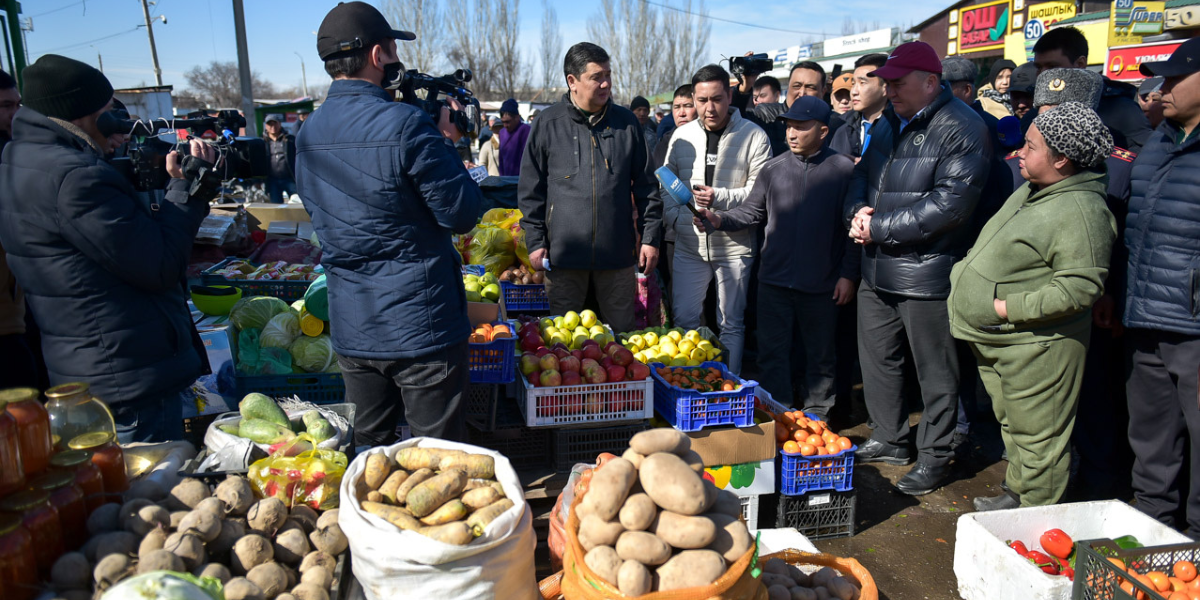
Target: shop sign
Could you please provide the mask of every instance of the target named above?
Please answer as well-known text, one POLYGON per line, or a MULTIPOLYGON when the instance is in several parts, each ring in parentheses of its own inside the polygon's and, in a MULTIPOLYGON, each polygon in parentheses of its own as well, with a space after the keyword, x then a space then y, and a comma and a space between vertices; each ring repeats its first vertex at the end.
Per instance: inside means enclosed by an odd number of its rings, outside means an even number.
POLYGON ((1166 9, 1164 17, 1164 30, 1185 29, 1200 26, 1200 6, 1185 6, 1185 7, 1166 9))
POLYGON ((1157 35, 1162 33, 1165 19, 1165 2, 1160 1, 1124 0, 1114 0, 1110 14, 1109 47, 1141 44, 1143 36, 1157 35))
POLYGON ((1077 13, 1076 4, 1069 2, 1050 2, 1031 5, 1028 10, 1028 15, 1023 31, 1026 56, 1027 61, 1033 61, 1033 47, 1044 33, 1054 24, 1059 21, 1074 17, 1077 13))
POLYGON ((1008 30, 1010 18, 1010 9, 1009 0, 1000 0, 960 9, 958 28, 958 53, 965 53, 1004 48, 1004 35, 1008 30))
POLYGON ((1116 48, 1109 49, 1105 69, 1105 75, 1111 79, 1128 81, 1146 79, 1139 71, 1140 64, 1167 60, 1176 49, 1180 46, 1182 42, 1169 42, 1171 43, 1150 44, 1139 46, 1116 48))
POLYGON ((864 33, 824 40, 824 56, 835 56, 848 53, 859 52, 889 47, 892 45, 892 28, 887 28, 864 33))

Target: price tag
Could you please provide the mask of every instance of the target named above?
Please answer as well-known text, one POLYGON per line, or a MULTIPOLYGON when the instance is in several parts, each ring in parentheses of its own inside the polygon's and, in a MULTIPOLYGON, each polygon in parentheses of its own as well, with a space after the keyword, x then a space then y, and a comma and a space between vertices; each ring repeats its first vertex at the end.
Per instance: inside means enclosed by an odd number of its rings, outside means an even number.
POLYGON ((831 503, 832 499, 829 493, 811 496, 810 495, 809 505, 810 507, 823 505, 831 503))

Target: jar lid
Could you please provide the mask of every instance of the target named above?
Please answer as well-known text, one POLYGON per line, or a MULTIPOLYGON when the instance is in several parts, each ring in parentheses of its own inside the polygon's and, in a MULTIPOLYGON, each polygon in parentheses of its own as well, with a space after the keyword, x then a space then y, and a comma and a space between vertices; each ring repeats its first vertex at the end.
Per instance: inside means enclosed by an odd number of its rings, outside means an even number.
POLYGON ((8 535, 17 529, 22 525, 22 519, 16 515, 6 514, 0 514, 0 536, 8 535))
POLYGON ((0 511, 15 513, 22 513, 41 504, 49 503, 49 493, 43 490, 28 490, 9 495, 0 502, 0 511))
POLYGON ((110 442, 113 438, 113 433, 109 432, 92 432, 75 437, 68 443, 68 447, 73 450, 85 450, 98 447, 110 442))
POLYGON ((58 399, 65 398, 86 393, 90 386, 86 383, 77 382, 62 384, 48 389, 45 393, 46 397, 50 399, 58 399))
POLYGON ((58 453, 51 457, 50 462, 51 466, 58 467, 75 467, 90 462, 92 457, 92 452, 85 450, 69 450, 58 453))
POLYGON ((0 390, 0 407, 10 403, 22 402, 29 400, 37 400, 39 395, 38 390, 31 388, 12 388, 0 390))
POLYGON ((64 471, 57 471, 48 473, 32 481, 30 485, 32 488, 46 491, 58 489, 72 484, 74 481, 74 474, 64 471))

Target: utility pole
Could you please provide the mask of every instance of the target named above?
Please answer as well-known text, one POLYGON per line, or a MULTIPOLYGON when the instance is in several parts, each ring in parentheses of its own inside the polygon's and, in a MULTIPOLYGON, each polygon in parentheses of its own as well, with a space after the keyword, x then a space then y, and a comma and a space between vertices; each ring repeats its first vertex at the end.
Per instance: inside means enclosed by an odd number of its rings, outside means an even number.
POLYGON ((156 46, 153 31, 152 22, 148 8, 147 0, 141 0, 145 21, 145 25, 147 29, 155 77, 157 86, 163 86, 161 69, 160 68, 156 50, 156 46))
POLYGON ((234 13, 234 19, 241 93, 241 107, 246 120, 245 135, 249 137, 257 137, 257 121, 254 109, 251 68, 249 62, 244 13, 243 0, 232 0, 234 13))
POLYGON ((19 21, 19 17, 21 10, 17 0, 4 0, 4 10, 6 14, 6 23, 12 47, 12 58, 15 63, 12 73, 20 85, 23 80, 22 73, 27 63, 27 53, 25 49, 24 36, 19 21))
POLYGON ((299 58, 301 63, 302 69, 303 94, 307 97, 310 95, 307 86, 306 73, 305 64, 302 55, 298 52, 294 52, 299 58))
POLYGON ((103 74, 104 69, 103 68, 102 56, 98 48, 96 48, 94 44, 90 46, 97 52, 97 56, 99 69, 103 74))

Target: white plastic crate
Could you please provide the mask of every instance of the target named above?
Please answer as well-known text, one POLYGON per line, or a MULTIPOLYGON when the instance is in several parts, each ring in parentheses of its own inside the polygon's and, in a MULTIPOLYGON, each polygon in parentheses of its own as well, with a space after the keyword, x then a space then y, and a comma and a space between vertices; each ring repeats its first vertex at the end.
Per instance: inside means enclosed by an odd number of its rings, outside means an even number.
POLYGON ((1059 528, 1076 540, 1119 537, 1132 534, 1146 546, 1191 542, 1190 539, 1152 519, 1127 504, 1117 501, 1102 501, 966 514, 958 519, 955 548, 954 571, 958 581, 959 593, 964 600, 1069 600, 1072 595, 1072 583, 1067 577, 1047 575, 1007 546, 1007 541, 1020 540, 1031 549, 1039 549, 1038 537, 1048 529, 1059 528))
POLYGON ((756 495, 754 496, 745 496, 739 498, 741 504, 742 514, 749 530, 754 531, 758 529, 759 501, 760 497, 756 495))
POLYGON ((572 386, 534 387, 525 378, 520 378, 524 389, 525 399, 522 404, 527 427, 552 427, 605 425, 639 421, 653 417, 653 379, 572 386))

